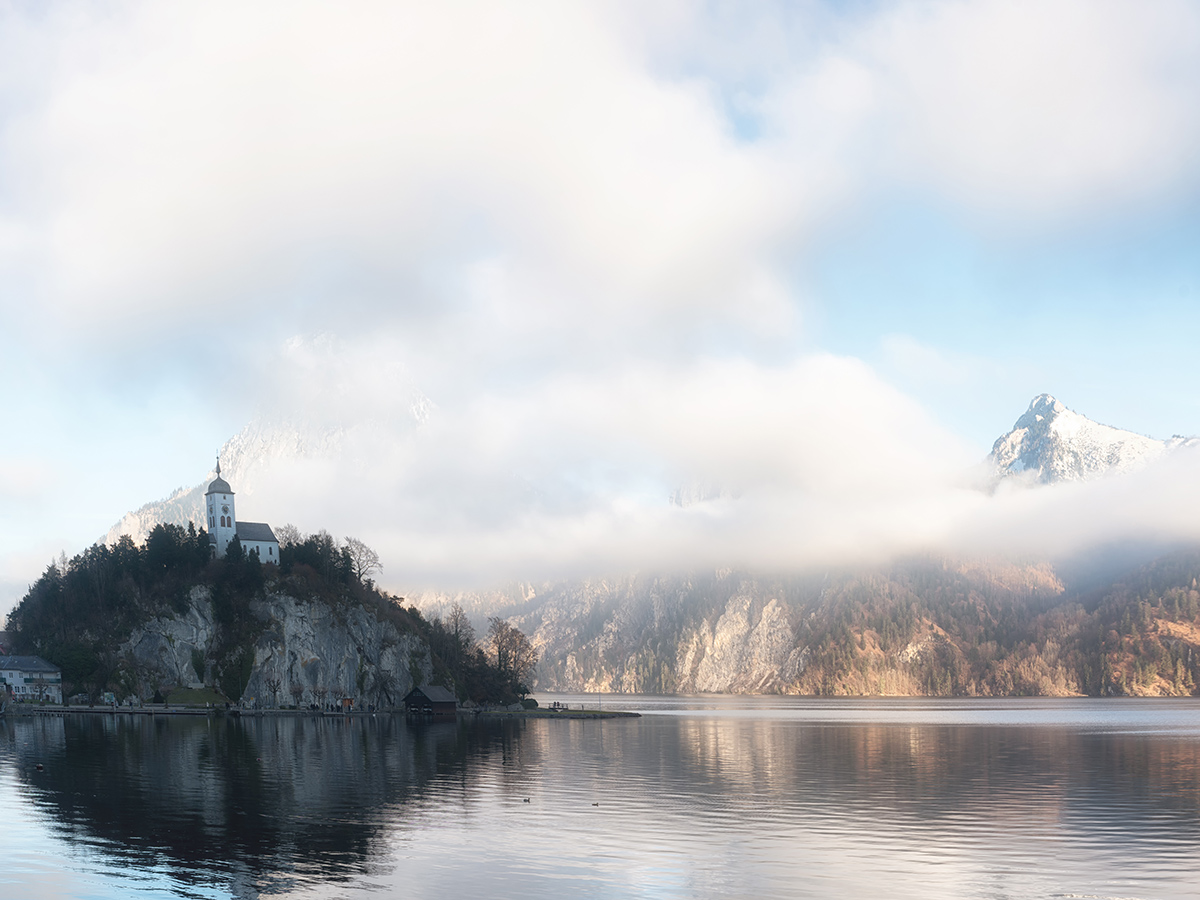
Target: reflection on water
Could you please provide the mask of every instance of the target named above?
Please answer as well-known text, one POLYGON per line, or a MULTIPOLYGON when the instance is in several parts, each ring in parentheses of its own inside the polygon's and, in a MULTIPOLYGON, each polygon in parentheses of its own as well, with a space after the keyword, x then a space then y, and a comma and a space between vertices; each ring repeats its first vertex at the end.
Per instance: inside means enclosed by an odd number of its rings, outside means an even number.
POLYGON ((604 702, 642 708, 643 719, 600 721, 467 721, 414 726, 390 717, 343 719, 206 719, 93 716, 11 720, 0 725, 0 799, 9 821, 0 855, 0 897, 79 896, 349 896, 380 891, 405 896, 580 897, 1097 897, 1168 898, 1200 896, 1200 703, 1125 704, 1094 701, 978 704, 606 697, 604 702))
POLYGON ((11 721, 3 733, 18 788, 43 815, 47 834, 72 846, 97 848, 122 868, 167 867, 180 884, 212 885, 214 878, 226 880, 241 894, 283 889, 298 883, 347 879, 379 854, 379 836, 391 812, 420 801, 431 779, 462 780, 470 758, 505 753, 516 731, 510 722, 487 730, 461 726, 451 720, 410 728, 400 718, 227 718, 76 715, 11 721))

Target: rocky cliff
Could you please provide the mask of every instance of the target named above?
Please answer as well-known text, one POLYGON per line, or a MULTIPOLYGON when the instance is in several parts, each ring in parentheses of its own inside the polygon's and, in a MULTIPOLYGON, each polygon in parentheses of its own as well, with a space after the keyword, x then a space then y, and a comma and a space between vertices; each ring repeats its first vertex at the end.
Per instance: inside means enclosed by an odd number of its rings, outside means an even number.
POLYGON ((429 647, 419 635, 405 632, 362 605, 329 602, 319 598, 301 599, 278 587, 267 589, 249 603, 249 611, 258 625, 252 640, 230 644, 217 621, 211 587, 191 587, 185 610, 157 616, 134 630, 120 648, 119 661, 127 686, 144 700, 162 689, 182 685, 238 685, 243 701, 264 703, 329 703, 347 697, 381 706, 395 706, 416 682, 427 683, 433 673, 429 647))
MULTIPOLYGON (((608 579, 544 586, 538 591, 525 584, 513 590, 509 609, 499 609, 528 634, 541 655, 537 685, 541 690, 651 692, 778 692, 793 689, 810 656, 802 632, 803 611, 821 598, 820 579, 758 580, 723 570, 706 576, 608 579)), ((493 596, 494 606, 504 606, 493 596)))
MULTIPOLYGON (((1189 695, 1200 685, 1200 551, 1187 551, 1135 570, 1103 588, 1070 589, 1049 565, 922 558, 889 565, 770 579, 725 571, 677 577, 637 577, 515 587, 507 595, 489 594, 487 614, 504 616, 528 634, 541 656, 534 687, 548 691, 789 693, 813 695, 981 696, 1109 694, 1189 695)), ((409 598, 437 613, 436 598, 409 598)))

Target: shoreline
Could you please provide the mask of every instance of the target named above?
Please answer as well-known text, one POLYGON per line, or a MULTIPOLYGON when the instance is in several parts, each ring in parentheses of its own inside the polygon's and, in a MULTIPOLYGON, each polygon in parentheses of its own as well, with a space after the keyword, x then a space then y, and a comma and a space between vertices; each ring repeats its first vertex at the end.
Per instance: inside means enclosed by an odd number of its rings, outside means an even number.
POLYGON ((641 718, 641 713, 631 711, 603 710, 593 709, 559 710, 540 708, 516 711, 504 710, 486 710, 478 712, 478 716, 496 717, 551 719, 599 719, 622 718, 641 718))
MULTIPOLYGON (((246 718, 290 717, 329 718, 363 717, 396 715, 425 720, 428 716, 407 713, 404 709, 396 708, 378 710, 324 711, 277 709, 250 710, 180 706, 174 707, 105 707, 37 706, 21 704, 9 706, 4 712, 10 717, 59 717, 67 715, 187 716, 246 718)), ((640 712, 587 709, 564 710, 536 709, 515 711, 503 709, 493 710, 460 709, 455 712, 455 717, 467 717, 563 719, 589 719, 640 718, 640 712)))
POLYGON ((7 714, 12 717, 62 716, 70 714, 94 715, 167 716, 199 716, 245 718, 274 717, 280 716, 317 718, 362 717, 377 715, 405 715, 404 709, 336 711, 291 710, 287 709, 235 709, 181 706, 157 707, 79 707, 47 706, 9 707, 7 714))

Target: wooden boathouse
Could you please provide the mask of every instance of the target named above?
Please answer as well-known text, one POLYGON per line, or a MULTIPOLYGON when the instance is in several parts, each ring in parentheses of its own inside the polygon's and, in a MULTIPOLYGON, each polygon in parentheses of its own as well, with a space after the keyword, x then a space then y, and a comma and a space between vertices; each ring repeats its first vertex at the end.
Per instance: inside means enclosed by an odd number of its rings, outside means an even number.
POLYGON ((403 701, 407 713, 411 715, 455 715, 457 708, 457 700, 454 694, 445 687, 433 685, 427 685, 419 687, 415 687, 405 696, 403 701))

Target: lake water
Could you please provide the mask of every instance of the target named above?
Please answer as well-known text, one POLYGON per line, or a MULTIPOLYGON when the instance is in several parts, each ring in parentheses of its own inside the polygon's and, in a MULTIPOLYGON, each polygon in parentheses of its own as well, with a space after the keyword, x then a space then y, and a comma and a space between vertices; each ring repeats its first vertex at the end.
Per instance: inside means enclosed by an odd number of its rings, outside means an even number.
POLYGON ((827 701, 794 698, 574 696, 551 699, 641 711, 642 719, 477 721, 409 725, 401 717, 224 719, 87 715, 0 721, 0 899, 250 897, 556 898, 1200 898, 1200 702, 1191 700, 827 701))

